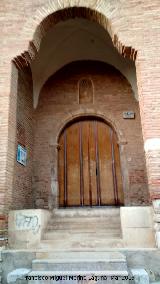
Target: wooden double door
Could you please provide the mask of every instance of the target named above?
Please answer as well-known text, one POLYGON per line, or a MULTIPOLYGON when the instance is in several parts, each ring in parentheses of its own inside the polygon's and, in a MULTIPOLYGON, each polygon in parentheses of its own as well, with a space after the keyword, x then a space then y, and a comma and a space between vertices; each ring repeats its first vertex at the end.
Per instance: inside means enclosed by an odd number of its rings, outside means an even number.
POLYGON ((106 206, 123 205, 123 194, 121 174, 120 163, 119 148, 117 142, 117 138, 116 134, 110 126, 100 119, 90 118, 83 118, 70 124, 64 129, 60 136, 59 141, 58 167, 59 179, 59 207, 84 206, 106 206))

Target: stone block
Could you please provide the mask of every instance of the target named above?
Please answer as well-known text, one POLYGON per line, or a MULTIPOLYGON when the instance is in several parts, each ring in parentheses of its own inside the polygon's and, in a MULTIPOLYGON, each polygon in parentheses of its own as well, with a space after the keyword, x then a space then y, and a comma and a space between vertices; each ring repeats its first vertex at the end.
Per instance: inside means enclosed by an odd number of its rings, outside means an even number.
POLYGON ((69 261, 54 259, 46 259, 42 260, 33 260, 32 265, 33 270, 41 271, 45 270, 46 271, 60 271, 58 270, 65 271, 83 271, 81 270, 98 271, 117 271, 115 270, 123 271, 127 270, 127 266, 126 261, 121 261, 107 260, 95 261, 97 260, 90 261, 92 260, 86 261, 85 258, 82 262, 77 259, 77 261, 69 261))
POLYGON ((12 248, 33 248, 38 245, 40 241, 45 228, 48 222, 50 216, 50 212, 46 210, 36 209, 30 209, 28 210, 22 210, 10 211, 9 216, 8 232, 9 236, 9 246, 12 248))
POLYGON ((27 284, 27 282, 25 278, 31 270, 29 269, 24 268, 21 268, 17 269, 9 273, 7 277, 7 283, 10 284, 17 284, 21 283, 25 284, 25 283, 27 284))
MULTIPOLYGON (((16 251, 14 250, 4 250, 2 253, 2 284, 6 284, 7 282, 7 277, 11 272, 24 268, 30 270, 31 270, 32 262, 32 261, 36 256, 36 254, 34 252, 21 250, 16 251)), ((21 280, 16 280, 19 281, 23 281, 21 280)), ((20 282, 19 282, 19 283, 23 284, 20 282)))
POLYGON ((121 207, 120 211, 121 217, 121 223, 123 228, 152 228, 153 226, 153 211, 152 207, 147 206, 145 207, 139 207, 135 206, 133 207, 121 207))
POLYGON ((128 247, 151 248, 155 247, 155 235, 153 227, 153 211, 152 207, 121 207, 120 211, 121 219, 122 233, 124 244, 124 246, 128 247))
POLYGON ((158 200, 153 200, 153 204, 154 212, 158 214, 160 214, 160 199, 156 199, 158 200))
POLYGON ((155 242, 155 238, 153 229, 148 228, 124 228, 123 231, 123 233, 124 247, 137 248, 153 248, 156 246, 155 242))
POLYGON ((156 244, 159 249, 160 247, 160 231, 156 232, 155 236, 156 240, 156 244))
POLYGON ((134 278, 134 280, 135 284, 149 284, 149 277, 147 273, 144 269, 131 269, 131 272, 134 278))

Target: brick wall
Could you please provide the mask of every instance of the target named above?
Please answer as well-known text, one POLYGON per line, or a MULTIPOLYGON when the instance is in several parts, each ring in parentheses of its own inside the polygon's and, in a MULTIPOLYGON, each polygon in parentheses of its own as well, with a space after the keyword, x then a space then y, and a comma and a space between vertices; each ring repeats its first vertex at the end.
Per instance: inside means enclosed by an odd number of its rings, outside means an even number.
POLYGON ((12 209, 22 209, 33 208, 33 202, 32 179, 32 170, 33 148, 33 128, 34 124, 33 117, 33 97, 32 82, 31 71, 28 69, 26 69, 25 72, 20 71, 18 75, 18 83, 17 98, 16 121, 16 134, 15 153, 17 150, 17 146, 18 144, 26 148, 27 152, 27 164, 28 165, 24 166, 17 162, 15 156, 14 175, 13 189, 12 204, 12 209))
POLYGON ((57 142, 58 135, 63 124, 75 115, 82 114, 97 114, 102 115, 112 123, 118 132, 119 139, 123 141, 125 145, 121 145, 121 156, 122 172, 124 179, 125 205, 132 205, 148 204, 148 193, 142 135, 138 102, 135 99, 130 86, 126 79, 114 68, 106 64, 95 62, 87 61, 85 62, 75 62, 65 67, 50 78, 41 91, 39 103, 38 107, 34 114, 35 122, 35 128, 34 132, 35 136, 34 151, 34 183, 35 197, 44 201, 45 206, 47 207, 49 199, 53 198, 51 194, 52 180, 52 172, 54 167, 56 167, 56 157, 53 149, 57 142), (94 103, 78 104, 78 83, 81 78, 91 79, 94 87, 94 103), (123 111, 128 111, 133 110, 136 115, 135 120, 127 120, 123 119, 123 111))

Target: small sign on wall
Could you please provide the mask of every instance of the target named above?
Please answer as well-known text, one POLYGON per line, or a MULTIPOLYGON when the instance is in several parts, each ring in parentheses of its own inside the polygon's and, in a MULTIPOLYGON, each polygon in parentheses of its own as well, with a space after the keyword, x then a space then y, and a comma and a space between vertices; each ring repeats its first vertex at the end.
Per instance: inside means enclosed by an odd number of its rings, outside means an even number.
POLYGON ((131 111, 125 111, 127 112, 123 112, 123 118, 126 119, 135 119, 135 112, 131 111))
POLYGON ((27 150, 23 147, 20 145, 18 145, 17 152, 17 162, 23 165, 24 166, 26 166, 27 158, 27 150))

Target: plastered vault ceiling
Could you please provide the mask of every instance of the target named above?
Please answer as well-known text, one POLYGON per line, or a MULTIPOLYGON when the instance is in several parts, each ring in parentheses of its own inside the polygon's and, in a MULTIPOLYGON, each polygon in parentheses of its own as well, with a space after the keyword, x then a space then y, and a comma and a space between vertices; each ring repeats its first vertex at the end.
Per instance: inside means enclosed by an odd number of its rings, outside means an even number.
POLYGON ((32 71, 33 80, 34 100, 34 107, 38 106, 38 100, 40 91, 42 87, 48 78, 57 71, 64 66, 69 63, 78 60, 98 60, 112 65, 122 73, 127 79, 131 85, 134 94, 137 100, 137 88, 136 75, 135 64, 131 61, 122 57, 114 47, 112 43, 111 39, 108 33, 99 25, 95 23, 88 20, 82 19, 73 19, 63 22, 61 22, 51 29, 42 41, 42 43, 38 54, 36 58, 33 62, 31 67, 32 71))

